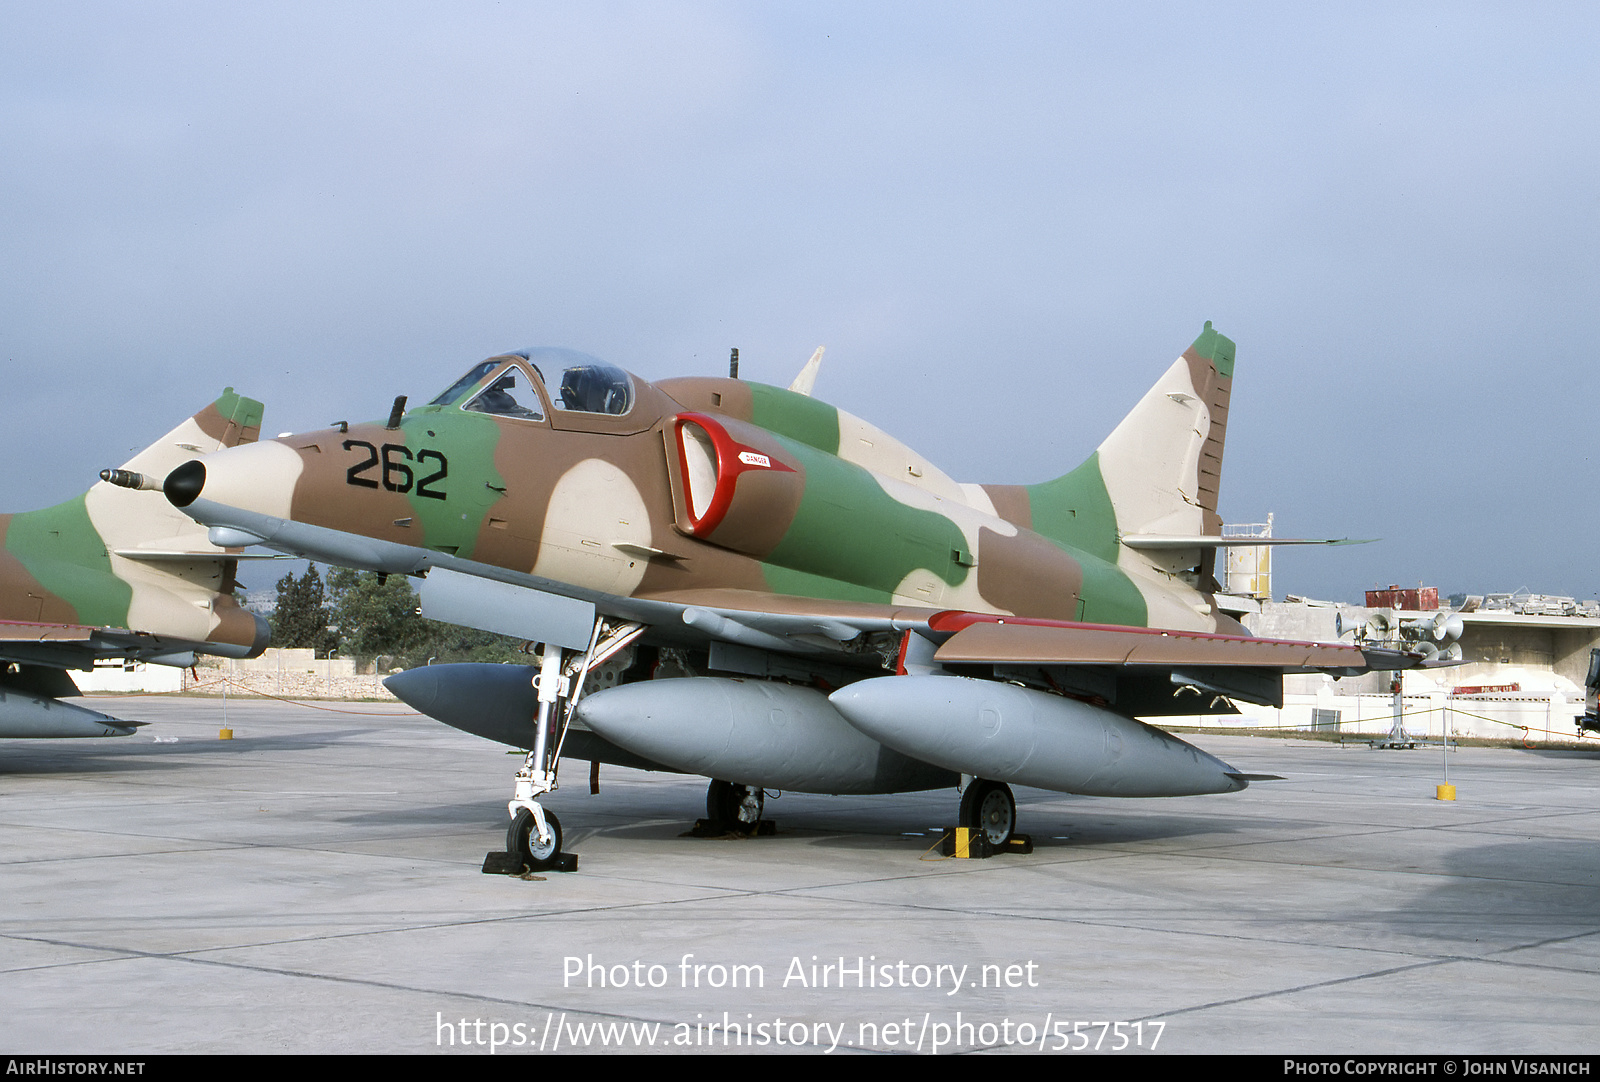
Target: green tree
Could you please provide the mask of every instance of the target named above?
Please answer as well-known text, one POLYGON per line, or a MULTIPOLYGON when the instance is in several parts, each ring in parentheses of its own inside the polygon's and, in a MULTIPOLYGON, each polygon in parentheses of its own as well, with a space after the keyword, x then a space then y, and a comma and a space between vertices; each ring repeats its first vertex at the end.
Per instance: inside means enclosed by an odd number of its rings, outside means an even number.
POLYGON ((422 619, 417 613, 418 599, 405 576, 392 576, 380 585, 377 574, 346 569, 330 570, 329 583, 334 620, 339 630, 341 650, 346 654, 369 660, 379 654, 402 655, 415 648, 423 636, 422 619))
POLYGON ((468 661, 529 664, 532 659, 520 649, 520 640, 475 629, 423 619, 427 633, 419 651, 410 657, 411 664, 424 664, 429 662, 448 663, 468 661))
POLYGON ((284 648, 311 648, 325 657, 337 641, 329 629, 330 613, 325 601, 324 583, 314 563, 297 579, 290 573, 277 582, 277 602, 270 621, 273 646, 284 648))
POLYGON ((392 658, 387 667, 412 667, 434 661, 527 661, 514 640, 490 633, 424 619, 418 613, 419 600, 407 577, 395 575, 380 583, 376 573, 336 569, 329 572, 328 586, 334 622, 338 628, 341 652, 366 664, 381 656, 392 658))

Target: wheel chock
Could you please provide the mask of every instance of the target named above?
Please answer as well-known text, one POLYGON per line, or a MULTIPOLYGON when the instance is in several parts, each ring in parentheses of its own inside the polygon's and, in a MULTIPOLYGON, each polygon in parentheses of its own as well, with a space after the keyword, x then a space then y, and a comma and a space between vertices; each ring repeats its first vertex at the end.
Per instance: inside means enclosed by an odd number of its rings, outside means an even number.
POLYGON ((1001 846, 994 846, 979 829, 964 827, 947 827, 941 843, 941 854, 948 857, 980 859, 1002 854, 1026 855, 1033 852, 1032 836, 1016 833, 1001 846))
POLYGON ((482 867, 482 874, 521 875, 523 870, 523 865, 518 855, 500 850, 487 852, 482 867))
POLYGON ((701 818, 696 820, 695 826, 683 836, 701 838, 725 838, 731 835, 750 837, 767 837, 774 836, 776 832, 775 821, 768 819, 758 820, 753 829, 745 829, 738 825, 701 818))
POLYGON ((941 843, 941 854, 947 857, 981 859, 990 856, 991 847, 985 835, 980 830, 964 827, 947 827, 941 843))
MULTIPOLYGON (((482 867, 482 873, 515 876, 521 876, 530 870, 526 862, 520 855, 500 850, 487 852, 482 867)), ((576 872, 578 868, 578 854, 564 852, 557 855, 553 863, 539 871, 568 872, 576 872)))

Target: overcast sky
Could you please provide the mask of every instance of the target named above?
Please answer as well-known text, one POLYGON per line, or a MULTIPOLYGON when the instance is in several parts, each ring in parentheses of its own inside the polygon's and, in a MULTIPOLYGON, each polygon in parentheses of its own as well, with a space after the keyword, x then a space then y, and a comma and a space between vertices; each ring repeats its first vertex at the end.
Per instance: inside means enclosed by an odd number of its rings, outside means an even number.
POLYGON ((482 356, 535 343, 584 349, 648 377, 725 373, 728 347, 740 346, 744 376, 785 385, 817 344, 829 349, 816 394, 904 439, 962 480, 1023 483, 1049 479, 1083 460, 1209 319, 1239 346, 1221 501, 1226 521, 1275 520, 1278 535, 1380 537, 1372 546, 1278 555, 1275 590, 1349 601, 1388 582, 1473 592, 1519 589, 1595 597, 1600 512, 1593 494, 1593 331, 1600 288, 1600 9, 1592 5, 940 3, 23 3, 0 0, 0 357, 5 365, 0 509, 27 510, 68 498, 229 386, 266 402, 268 434, 385 416, 396 393, 425 401, 482 356))

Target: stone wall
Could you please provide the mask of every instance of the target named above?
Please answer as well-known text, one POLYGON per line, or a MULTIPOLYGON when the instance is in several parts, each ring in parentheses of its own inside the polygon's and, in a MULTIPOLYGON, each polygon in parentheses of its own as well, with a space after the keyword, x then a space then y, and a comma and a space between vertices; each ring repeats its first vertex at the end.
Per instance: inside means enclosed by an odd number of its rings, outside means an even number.
POLYGON ((398 701, 381 683, 381 676, 373 673, 357 674, 354 660, 346 658, 315 659, 310 649, 269 649, 259 658, 241 661, 218 658, 203 658, 193 670, 184 670, 183 691, 203 693, 266 696, 296 699, 363 700, 398 701))

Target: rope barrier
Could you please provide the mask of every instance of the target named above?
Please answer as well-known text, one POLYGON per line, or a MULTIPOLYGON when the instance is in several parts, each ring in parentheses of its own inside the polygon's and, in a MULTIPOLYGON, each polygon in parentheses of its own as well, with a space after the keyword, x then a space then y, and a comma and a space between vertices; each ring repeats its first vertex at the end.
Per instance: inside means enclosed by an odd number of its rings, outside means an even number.
MULTIPOLYGON (((1528 733, 1535 732, 1564 740, 1583 739, 1583 733, 1575 735, 1566 732, 1536 727, 1472 712, 1453 705, 1442 707, 1432 706, 1425 708, 1401 711, 1401 720, 1447 711, 1493 724, 1522 731, 1521 741, 1531 750, 1536 750, 1536 745, 1527 744, 1528 733)), ((1357 726, 1392 721, 1394 716, 1392 712, 1353 719, 1340 718, 1333 726, 1309 730, 1305 727, 1285 724, 1248 726, 1251 730, 1260 731, 1290 733, 1337 731, 1342 735, 1346 726, 1357 726)), ((1514 700, 1490 700, 1498 702, 1519 702, 1534 703, 1548 700, 1522 698, 1514 700)), ((1451 739, 1460 739, 1459 734, 1452 734, 1451 739)), ((1475 738, 1467 735, 1466 740, 1475 738)))
MULTIPOLYGON (((252 698, 265 698, 308 709, 359 716, 390 717, 423 716, 413 709, 391 711, 371 711, 353 710, 319 705, 313 702, 288 698, 251 688, 245 684, 225 678, 195 683, 183 691, 198 691, 221 685, 238 689, 245 692, 252 698)), ((151 694, 128 694, 124 695, 97 695, 96 698, 129 699, 159 697, 151 694)))

